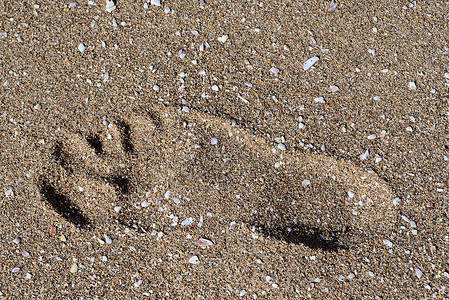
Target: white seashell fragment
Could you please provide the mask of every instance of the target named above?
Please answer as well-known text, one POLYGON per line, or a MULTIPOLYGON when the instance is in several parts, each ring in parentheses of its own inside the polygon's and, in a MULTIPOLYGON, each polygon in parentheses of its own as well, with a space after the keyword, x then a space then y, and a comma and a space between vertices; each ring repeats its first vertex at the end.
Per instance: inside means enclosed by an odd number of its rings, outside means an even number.
POLYGON ((194 218, 190 217, 181 222, 181 225, 184 226, 191 225, 189 224, 193 223, 193 219, 194 218))
POLYGON ((157 6, 161 6, 161 4, 160 0, 151 0, 151 4, 157 6))
POLYGON ((199 258, 195 255, 196 256, 192 256, 189 260, 189 263, 192 264, 196 265, 200 263, 199 258))
POLYGON ((75 262, 74 265, 73 263, 70 269, 71 274, 72 273, 76 273, 78 270, 78 266, 75 262))
POLYGON ((329 10, 334 10, 336 8, 337 4, 333 1, 331 1, 329 5, 329 10))
POLYGON ((377 134, 372 134, 367 137, 369 140, 372 140, 376 138, 377 136, 377 134))
POLYGON ((10 186, 10 188, 8 188, 5 192, 6 197, 9 197, 13 195, 13 190, 10 186))
POLYGON ((105 233, 104 237, 107 244, 111 244, 112 242, 112 241, 105 233))
POLYGON ((229 36, 228 35, 224 35, 222 36, 217 38, 217 40, 223 43, 224 43, 228 40, 229 36))
POLYGON ((107 1, 106 4, 106 10, 107 12, 111 12, 115 10, 116 8, 114 1, 107 1))
POLYGON ((305 70, 307 70, 315 64, 319 59, 319 57, 315 56, 309 59, 304 63, 303 68, 305 70))
POLYGON ((217 85, 213 85, 212 88, 213 91, 219 91, 219 87, 217 85))
POLYGON ((16 273, 20 271, 20 268, 18 267, 16 267, 11 270, 13 271, 11 272, 16 273))
POLYGON ((421 278, 423 274, 423 273, 419 268, 415 268, 415 273, 418 278, 421 278))
POLYGON ((382 157, 381 157, 377 155, 375 159, 375 163, 380 163, 378 162, 382 161, 382 157))
POLYGON ((391 248, 393 245, 393 243, 387 239, 384 239, 383 242, 384 244, 391 248))
POLYGON ((445 73, 444 76, 446 79, 449 79, 449 73, 445 73))
POLYGON ((278 68, 274 67, 273 66, 270 70, 270 72, 271 72, 276 76, 277 76, 280 70, 278 68))
POLYGON ((212 145, 216 145, 218 142, 217 138, 213 137, 212 139, 211 137, 211 143, 212 145))
POLYGON ((314 98, 314 101, 317 103, 325 103, 325 101, 323 97, 316 97, 318 98, 314 98))
POLYGON ((134 283, 134 287, 138 288, 142 283, 143 282, 140 278, 138 281, 134 283))
POLYGON ((168 200, 170 196, 170 191, 167 191, 164 195, 164 197, 168 200))
POLYGON ((82 53, 85 51, 85 47, 83 43, 80 43, 78 47, 78 50, 82 53))
POLYGON ((304 128, 305 125, 303 123, 299 123, 298 128, 300 129, 304 128))
POLYGON ((198 245, 202 247, 210 246, 214 244, 210 241, 210 240, 202 238, 201 237, 198 241, 198 245))
POLYGON ((149 206, 149 204, 147 200, 144 200, 141 204, 142 207, 144 208, 149 206))
POLYGON ((369 150, 366 150, 365 153, 364 152, 361 156, 360 154, 360 159, 363 160, 364 160, 370 156, 369 150))
POLYGON ((306 179, 302 181, 301 185, 304 187, 305 187, 311 184, 312 183, 308 180, 306 179))
POLYGON ((408 85, 409 89, 414 90, 418 89, 417 88, 416 84, 414 83, 416 82, 411 81, 408 85))
POLYGON ((281 143, 279 143, 278 146, 279 149, 283 151, 286 149, 285 145, 281 143))
POLYGON ((330 87, 330 91, 334 93, 338 91, 339 89, 339 87, 334 85, 331 85, 330 87))

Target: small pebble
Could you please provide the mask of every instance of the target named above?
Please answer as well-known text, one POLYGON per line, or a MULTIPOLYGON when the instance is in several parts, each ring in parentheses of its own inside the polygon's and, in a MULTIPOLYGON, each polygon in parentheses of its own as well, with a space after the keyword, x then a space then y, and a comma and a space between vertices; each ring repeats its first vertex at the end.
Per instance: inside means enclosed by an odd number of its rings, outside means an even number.
POLYGON ((11 270, 13 271, 11 272, 16 273, 20 271, 20 268, 18 267, 16 267, 11 270))
POLYGON ((85 51, 85 47, 83 43, 80 43, 78 47, 78 50, 82 53, 85 51))

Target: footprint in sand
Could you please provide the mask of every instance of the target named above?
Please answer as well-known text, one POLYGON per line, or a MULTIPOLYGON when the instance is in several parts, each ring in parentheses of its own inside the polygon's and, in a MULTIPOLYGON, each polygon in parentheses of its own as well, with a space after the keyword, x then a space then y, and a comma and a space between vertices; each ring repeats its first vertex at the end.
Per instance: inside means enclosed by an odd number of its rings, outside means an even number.
POLYGON ((203 230, 221 230, 233 221, 241 222, 255 226, 262 232, 275 238, 325 249, 338 249, 353 245, 390 231, 395 219, 393 208, 393 193, 386 183, 376 175, 362 170, 352 163, 326 156, 283 150, 270 142, 249 133, 229 120, 193 111, 185 112, 176 108, 161 105, 110 124, 101 132, 90 134, 62 132, 59 141, 55 144, 52 155, 55 161, 50 169, 41 176, 39 184, 42 197, 55 211, 68 221, 82 228, 91 229, 117 220, 122 224, 145 232, 154 230, 167 232, 183 227, 194 221, 204 223, 203 230), (216 218, 204 219, 208 212, 216 218))

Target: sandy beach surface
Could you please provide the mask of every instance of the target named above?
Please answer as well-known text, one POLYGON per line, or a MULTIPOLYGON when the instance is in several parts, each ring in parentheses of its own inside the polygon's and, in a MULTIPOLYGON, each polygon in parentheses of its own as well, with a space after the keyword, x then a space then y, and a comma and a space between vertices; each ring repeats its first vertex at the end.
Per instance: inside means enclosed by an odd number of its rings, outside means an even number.
POLYGON ((122 0, 0 1, 0 299, 434 299, 449 299, 449 180, 449 34, 447 1, 326 1, 122 0))

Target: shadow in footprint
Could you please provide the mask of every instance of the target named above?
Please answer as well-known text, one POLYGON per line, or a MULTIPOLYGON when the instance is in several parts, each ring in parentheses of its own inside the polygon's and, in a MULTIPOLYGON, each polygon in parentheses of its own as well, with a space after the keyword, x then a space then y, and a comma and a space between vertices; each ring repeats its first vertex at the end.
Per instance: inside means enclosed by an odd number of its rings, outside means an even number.
POLYGON ((336 252, 339 250, 346 250, 350 248, 340 242, 340 235, 344 235, 346 233, 338 232, 332 232, 324 231, 316 227, 298 224, 286 227, 281 226, 275 227, 268 227, 254 226, 264 235, 272 237, 278 240, 282 240, 291 243, 298 244, 302 244, 313 249, 319 249, 330 252, 336 252))
POLYGON ((82 228, 88 228, 90 222, 72 202, 65 196, 57 192, 55 188, 48 182, 44 179, 41 179, 39 184, 40 188, 40 192, 45 200, 51 205, 53 209, 65 219, 70 222, 82 228))
POLYGON ((85 139, 94 150, 97 155, 99 155, 103 154, 103 145, 99 138, 99 136, 95 134, 95 135, 86 136, 85 139))
POLYGON ((123 121, 117 121, 117 125, 120 129, 122 134, 122 145, 123 149, 126 153, 130 153, 130 154, 134 153, 134 146, 131 141, 131 130, 129 124, 128 124, 123 121))

